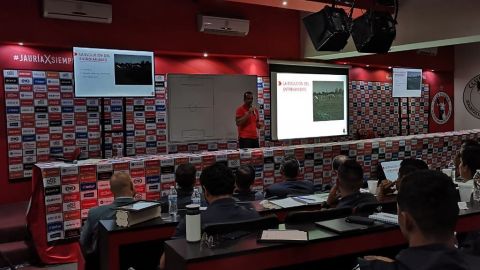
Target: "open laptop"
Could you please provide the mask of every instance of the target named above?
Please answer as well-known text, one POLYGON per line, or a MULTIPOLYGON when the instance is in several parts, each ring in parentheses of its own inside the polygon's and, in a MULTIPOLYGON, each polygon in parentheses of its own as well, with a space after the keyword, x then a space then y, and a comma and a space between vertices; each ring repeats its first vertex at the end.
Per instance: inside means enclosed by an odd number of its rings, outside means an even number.
POLYGON ((391 181, 395 181, 398 179, 398 175, 400 166, 400 164, 402 161, 403 160, 399 160, 395 161, 381 162, 381 164, 384 174, 386 178, 387 179, 391 181))

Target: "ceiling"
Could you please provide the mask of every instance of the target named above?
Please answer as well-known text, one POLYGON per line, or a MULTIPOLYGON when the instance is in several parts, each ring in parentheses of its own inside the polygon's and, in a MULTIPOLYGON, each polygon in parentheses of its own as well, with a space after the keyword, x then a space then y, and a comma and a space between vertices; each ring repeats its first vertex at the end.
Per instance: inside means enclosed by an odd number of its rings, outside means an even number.
MULTIPOLYGON (((324 8, 327 5, 331 5, 332 1, 330 0, 227 0, 225 1, 236 2, 246 4, 251 4, 282 8, 302 11, 307 12, 317 12, 324 8), (285 1, 286 5, 283 4, 285 1)), ((374 4, 375 0, 355 0, 355 8, 353 15, 355 17, 362 15, 364 9, 371 8, 374 4)), ((336 5, 350 11, 350 0, 342 0, 343 3, 339 3, 336 5)))

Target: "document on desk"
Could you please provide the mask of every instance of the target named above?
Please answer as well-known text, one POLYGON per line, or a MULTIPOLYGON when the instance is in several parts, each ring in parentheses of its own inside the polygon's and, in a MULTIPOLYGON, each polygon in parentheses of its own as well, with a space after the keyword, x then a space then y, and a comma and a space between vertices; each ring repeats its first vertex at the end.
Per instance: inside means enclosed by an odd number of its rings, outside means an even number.
POLYGON ((305 204, 294 199, 290 197, 288 197, 288 198, 276 200, 271 200, 270 202, 283 208, 289 208, 293 207, 304 206, 305 204))
POLYGON ((297 230, 264 230, 261 235, 259 241, 268 242, 303 242, 308 241, 308 232, 297 230))
POLYGON ((327 201, 329 194, 327 193, 319 193, 321 194, 316 194, 301 196, 292 197, 293 199, 302 203, 306 205, 319 204, 320 204, 327 201))

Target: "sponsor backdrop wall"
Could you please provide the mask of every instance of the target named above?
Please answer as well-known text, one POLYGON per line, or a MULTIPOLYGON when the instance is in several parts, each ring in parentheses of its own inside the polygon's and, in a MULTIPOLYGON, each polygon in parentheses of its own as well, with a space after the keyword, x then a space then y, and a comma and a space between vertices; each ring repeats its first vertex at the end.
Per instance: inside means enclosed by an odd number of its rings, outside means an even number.
POLYGON ((480 107, 480 90, 479 85, 480 78, 477 76, 480 75, 480 56, 476 53, 480 48, 480 43, 476 43, 472 44, 460 45, 455 46, 455 71, 454 75, 455 87, 455 130, 460 130, 478 127, 480 126, 480 115, 478 114, 480 107))
MULTIPOLYGON (((25 200, 29 197, 31 169, 32 163, 47 160, 50 151, 71 153, 74 146, 84 147, 84 157, 101 157, 98 125, 100 107, 98 99, 74 99, 72 95, 71 80, 72 62, 71 51, 42 49, 10 45, 0 46, 0 66, 2 83, 0 87, 0 96, 6 97, 0 104, 0 117, 10 121, 0 126, 0 149, 5 154, 0 156, 0 162, 7 165, 0 173, 4 180, 0 181, 0 203, 25 200), (40 141, 33 142, 30 137, 39 131, 42 133, 40 141), (46 116, 49 120, 43 119, 38 123, 36 118, 46 116), (68 116, 71 121, 64 122, 63 116, 68 116), (23 179, 28 180, 23 182, 6 180, 23 179), (45 104, 49 107, 46 112, 42 111, 45 104)), ((267 146, 313 143, 352 139, 352 136, 332 138, 314 138, 276 142, 270 141, 270 95, 268 69, 265 59, 231 57, 155 56, 156 97, 152 99, 128 99, 125 109, 116 99, 105 99, 104 109, 107 114, 106 119, 110 121, 110 128, 115 131, 115 125, 125 121, 137 131, 127 131, 127 151, 130 155, 229 149, 237 148, 235 142, 217 142, 183 145, 167 145, 165 133, 167 126, 165 99, 165 74, 170 73, 205 74, 240 74, 257 75, 261 117, 265 123, 265 129, 261 131, 261 144, 267 146), (123 110, 127 110, 127 119, 117 119, 116 115, 123 110)), ((451 90, 450 73, 425 73, 423 97, 415 99, 391 99, 391 72, 386 69, 366 69, 354 66, 350 71, 349 122, 351 133, 366 131, 378 136, 389 136, 424 133, 451 130, 448 125, 453 125, 452 120, 447 121, 447 125, 429 125, 430 103, 428 99, 440 89, 451 90)), ((111 154, 112 144, 123 143, 123 133, 112 132, 105 135, 106 149, 111 154)), ((243 100, 239 97, 239 106, 243 100)))

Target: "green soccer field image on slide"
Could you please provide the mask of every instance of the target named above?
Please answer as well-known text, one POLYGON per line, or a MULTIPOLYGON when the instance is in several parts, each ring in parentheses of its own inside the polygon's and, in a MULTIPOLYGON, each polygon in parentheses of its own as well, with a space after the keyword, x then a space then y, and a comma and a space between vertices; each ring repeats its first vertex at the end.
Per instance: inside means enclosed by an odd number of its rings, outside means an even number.
POLYGON ((344 81, 313 81, 313 119, 315 122, 320 121, 344 120, 344 113, 345 101, 344 96, 345 92, 344 87, 344 81))

